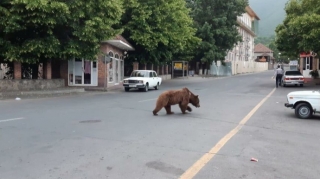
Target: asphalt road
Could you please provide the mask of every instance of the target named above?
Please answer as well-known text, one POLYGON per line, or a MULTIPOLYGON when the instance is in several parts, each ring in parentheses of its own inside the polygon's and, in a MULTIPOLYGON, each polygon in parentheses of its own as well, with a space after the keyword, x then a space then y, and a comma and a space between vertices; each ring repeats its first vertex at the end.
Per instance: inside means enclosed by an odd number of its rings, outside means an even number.
POLYGON ((263 179, 280 178, 289 179, 320 178, 320 169, 317 167, 320 161, 319 151, 320 123, 319 116, 309 120, 298 119, 294 115, 294 111, 284 107, 287 92, 298 90, 311 90, 313 86, 280 88, 275 89, 275 81, 271 80, 272 71, 262 73, 215 79, 190 78, 186 80, 173 80, 165 82, 158 90, 152 90, 148 92, 114 92, 106 94, 89 94, 64 97, 37 99, 23 99, 19 101, 0 101, 0 179, 102 179, 106 178, 119 179, 174 179, 180 177, 202 179, 214 178, 225 179, 243 178, 254 179, 263 179), (164 109, 159 112, 159 116, 153 116, 152 111, 155 105, 155 100, 162 91, 169 89, 178 89, 186 86, 195 93, 199 94, 201 107, 197 108, 193 107, 193 112, 182 115, 177 105, 173 107, 174 115, 166 115, 164 109), (249 161, 253 156, 258 162, 249 161), (271 97, 265 97, 271 93, 271 97))

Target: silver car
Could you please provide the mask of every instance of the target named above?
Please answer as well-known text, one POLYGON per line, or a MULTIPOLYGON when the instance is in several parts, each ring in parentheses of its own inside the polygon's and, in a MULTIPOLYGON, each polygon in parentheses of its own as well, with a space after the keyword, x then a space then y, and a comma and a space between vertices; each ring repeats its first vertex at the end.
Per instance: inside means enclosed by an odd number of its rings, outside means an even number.
POLYGON ((285 71, 283 76, 282 79, 282 86, 284 87, 288 85, 296 85, 294 86, 300 85, 302 87, 304 84, 304 77, 301 73, 300 71, 295 70, 291 70, 289 71, 285 71))

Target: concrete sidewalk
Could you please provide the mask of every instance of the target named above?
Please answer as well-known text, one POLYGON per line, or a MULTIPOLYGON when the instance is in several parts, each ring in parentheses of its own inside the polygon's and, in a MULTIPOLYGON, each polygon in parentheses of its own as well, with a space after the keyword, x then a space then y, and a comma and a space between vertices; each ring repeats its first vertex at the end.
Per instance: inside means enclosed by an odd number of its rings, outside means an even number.
POLYGON ((3 99, 25 98, 29 98, 46 97, 58 96, 65 95, 77 94, 85 92, 84 88, 74 87, 67 87, 63 88, 49 89, 43 90, 39 90, 21 91, 10 91, 0 92, 0 100, 3 99))

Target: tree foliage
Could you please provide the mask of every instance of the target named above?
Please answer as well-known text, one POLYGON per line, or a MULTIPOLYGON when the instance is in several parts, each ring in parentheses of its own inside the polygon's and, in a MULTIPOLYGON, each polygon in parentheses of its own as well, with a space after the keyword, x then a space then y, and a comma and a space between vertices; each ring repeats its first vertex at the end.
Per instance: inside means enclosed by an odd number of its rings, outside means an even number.
POLYGON ((1 0, 0 5, 0 59, 7 61, 19 61, 27 63, 35 63, 45 59, 63 59, 67 60, 74 57, 83 58, 90 60, 95 60, 100 50, 100 42, 113 37, 117 34, 121 33, 121 29, 116 29, 112 27, 120 21, 121 16, 123 12, 122 1, 118 0, 94 0, 90 1, 80 0, 71 0, 67 1, 63 0, 1 0))
POLYGON ((185 0, 125 0, 125 7, 126 11, 121 20, 121 25, 124 29, 123 36, 135 47, 135 51, 129 53, 129 59, 137 59, 142 63, 146 63, 148 62, 157 64, 174 59, 177 54, 184 55, 186 58, 188 53, 183 53, 193 49, 200 40, 195 37, 196 29, 192 27, 193 21, 189 15, 189 11, 186 7, 185 0))
POLYGON ((245 7, 249 4, 247 0, 210 0, 212 1, 204 0, 188 0, 188 7, 192 7, 192 16, 194 19, 197 30, 196 36, 202 39, 201 44, 197 50, 196 59, 201 59, 201 61, 206 62, 210 64, 214 61, 221 60, 223 61, 226 55, 227 51, 232 49, 236 43, 242 41, 242 38, 238 32, 237 28, 239 25, 237 22, 237 17, 242 15, 245 11, 245 7))
POLYGON ((300 52, 305 51, 314 51, 318 53, 320 52, 320 41, 318 40, 320 37, 320 0, 290 0, 286 5, 285 10, 287 15, 283 23, 276 27, 276 32, 277 36, 276 40, 276 44, 279 50, 285 53, 289 56, 297 56, 300 52))
POLYGON ((269 46, 275 38, 275 35, 273 35, 266 37, 262 37, 260 36, 256 37, 254 41, 255 45, 260 43, 266 46, 269 46))

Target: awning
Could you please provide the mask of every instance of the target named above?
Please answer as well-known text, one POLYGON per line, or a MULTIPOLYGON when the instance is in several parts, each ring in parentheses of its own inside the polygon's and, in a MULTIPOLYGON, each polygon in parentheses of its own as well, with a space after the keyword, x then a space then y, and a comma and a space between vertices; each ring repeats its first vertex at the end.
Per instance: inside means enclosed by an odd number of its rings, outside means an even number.
POLYGON ((102 42, 103 43, 107 43, 120 49, 127 51, 134 51, 134 48, 128 44, 124 42, 121 40, 107 40, 102 42))

